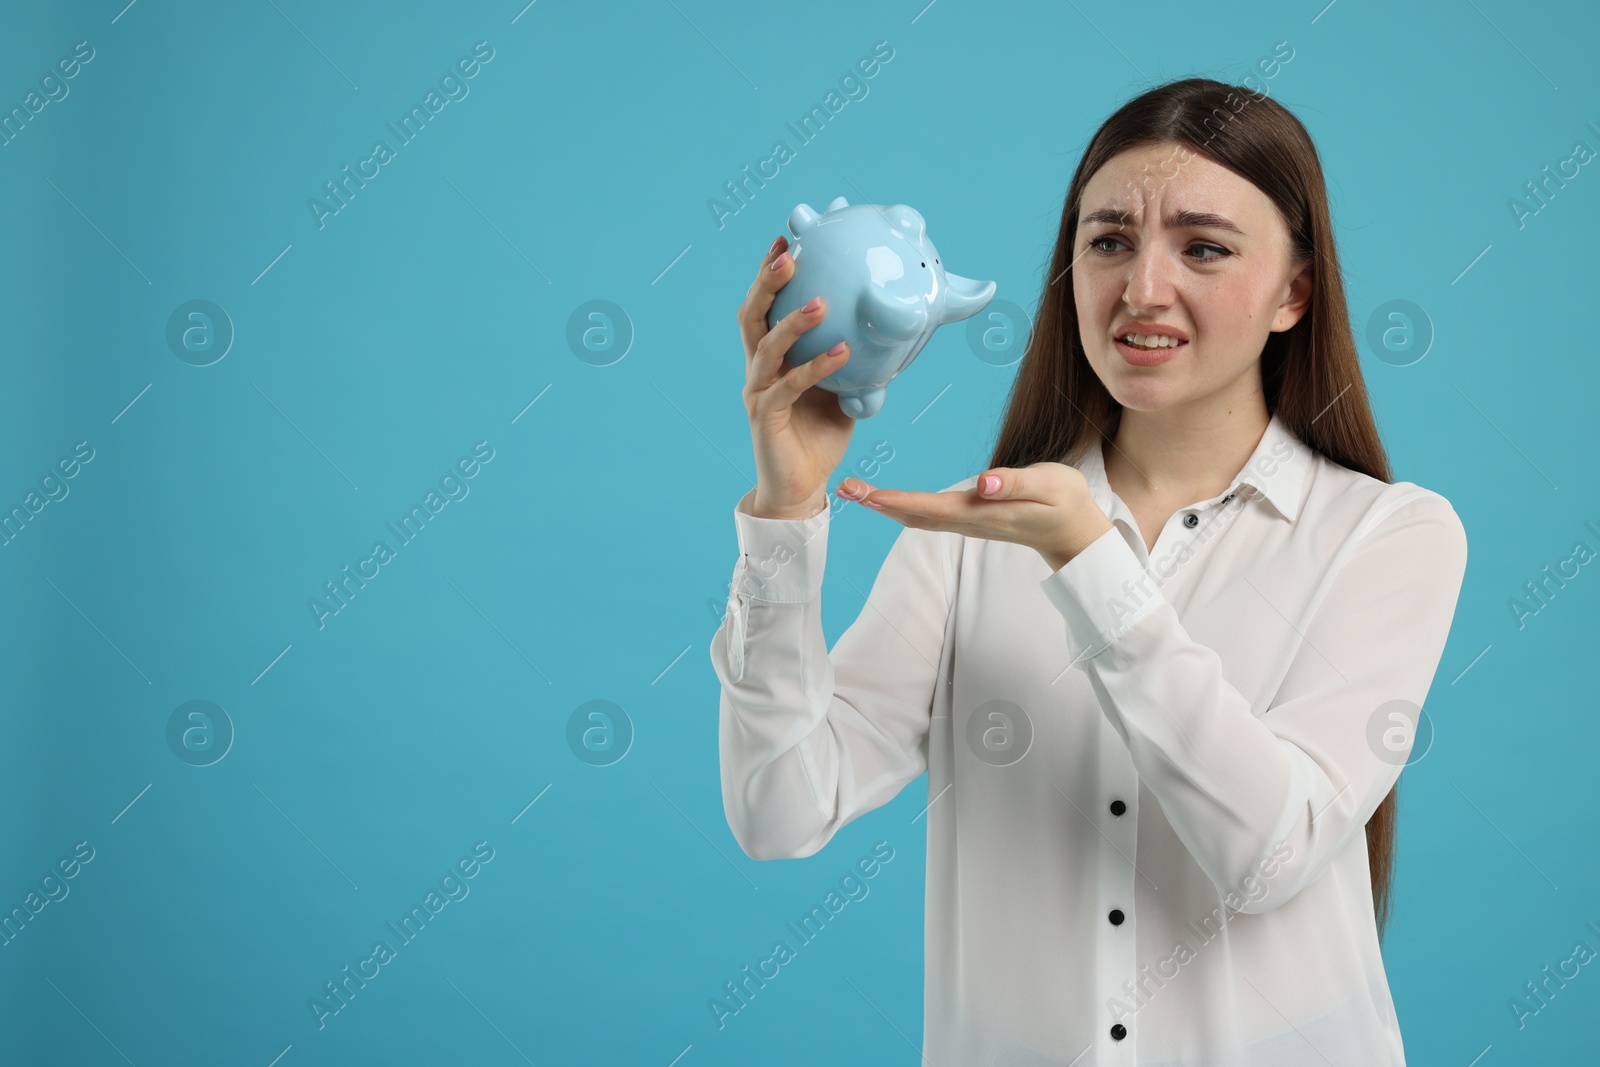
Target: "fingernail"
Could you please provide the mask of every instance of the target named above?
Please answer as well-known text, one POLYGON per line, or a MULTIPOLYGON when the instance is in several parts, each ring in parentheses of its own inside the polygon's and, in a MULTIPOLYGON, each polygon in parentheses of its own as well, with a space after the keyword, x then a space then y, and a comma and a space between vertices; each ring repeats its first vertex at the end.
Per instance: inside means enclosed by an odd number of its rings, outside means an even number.
POLYGON ((981 494, 986 495, 990 495, 998 491, 1002 480, 998 476, 992 475, 988 475, 981 478, 982 484, 981 494))
POLYGON ((829 356, 835 356, 841 354, 845 350, 846 342, 841 341, 831 348, 825 354, 829 356))
POLYGON ((868 500, 864 500, 860 502, 867 507, 881 510, 884 505, 868 500))
POLYGON ((814 298, 801 307, 801 311, 805 313, 810 313, 815 311, 822 306, 822 300, 819 296, 814 298))
POLYGON ((789 259, 789 254, 785 252, 774 259, 770 265, 769 269, 775 272, 781 270, 783 266, 789 259))
POLYGON ((769 249, 769 254, 772 252, 777 250, 784 239, 782 235, 781 235, 775 239, 769 249))

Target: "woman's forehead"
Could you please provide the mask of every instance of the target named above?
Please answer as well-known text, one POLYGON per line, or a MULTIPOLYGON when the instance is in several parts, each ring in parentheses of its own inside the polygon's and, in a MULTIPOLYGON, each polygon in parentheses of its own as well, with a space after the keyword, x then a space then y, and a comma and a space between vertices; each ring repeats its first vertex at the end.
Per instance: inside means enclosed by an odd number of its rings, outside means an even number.
POLYGON ((1217 219, 1226 220, 1236 232, 1250 233, 1252 221, 1259 227, 1276 209, 1268 197, 1244 177, 1190 150, 1173 155, 1174 146, 1146 146, 1121 153, 1102 166, 1087 182, 1079 209, 1079 223, 1102 222, 1114 225, 1143 225, 1151 207, 1167 226, 1217 225, 1217 219))

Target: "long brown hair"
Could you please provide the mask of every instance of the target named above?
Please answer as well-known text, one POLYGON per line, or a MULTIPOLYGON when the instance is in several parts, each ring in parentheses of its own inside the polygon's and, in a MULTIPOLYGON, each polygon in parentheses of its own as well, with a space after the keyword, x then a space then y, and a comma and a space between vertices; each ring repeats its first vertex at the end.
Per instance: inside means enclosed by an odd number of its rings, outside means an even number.
MULTIPOLYGON (((1307 130, 1290 111, 1261 93, 1209 79, 1189 78, 1158 86, 1125 103, 1094 133, 1071 180, 1035 324, 1016 375, 989 467, 1020 467, 1051 459, 1074 464, 1089 450, 1115 437, 1122 410, 1088 363, 1080 335, 1071 272, 1081 198, 1088 180, 1113 156, 1132 148, 1172 141, 1244 177, 1274 201, 1291 234, 1291 253, 1297 263, 1311 261, 1312 294, 1307 311, 1290 330, 1269 334, 1260 359, 1266 406, 1310 448, 1338 464, 1390 483, 1391 469, 1371 411, 1349 320, 1320 160, 1307 130)), ((1396 788, 1391 790, 1365 825, 1375 920, 1380 940, 1389 916, 1397 807, 1396 788)))

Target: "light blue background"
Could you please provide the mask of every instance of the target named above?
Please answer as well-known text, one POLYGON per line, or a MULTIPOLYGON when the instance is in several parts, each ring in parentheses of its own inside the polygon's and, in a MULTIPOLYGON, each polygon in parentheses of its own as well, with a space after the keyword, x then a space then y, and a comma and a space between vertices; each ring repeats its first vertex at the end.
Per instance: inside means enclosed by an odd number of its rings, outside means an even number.
MULTIPOLYGON (((999 298, 1033 308, 1073 165, 1095 126, 1140 88, 1189 73, 1239 81, 1282 40, 1295 54, 1267 85, 1310 128, 1324 158, 1364 369, 1397 475, 1447 495, 1467 526, 1471 557, 1455 626, 1427 707, 1438 738, 1403 780, 1396 914, 1385 955, 1411 1063, 1569 1064, 1595 1048, 1600 965, 1590 964, 1520 1030, 1507 1003, 1600 925, 1594 664, 1599 578, 1590 564, 1520 630, 1507 602, 1582 542, 1600 548, 1592 311, 1600 176, 1590 164, 1520 229, 1507 202, 1600 124, 1593 6, 1555 3, 1128 5, 825 4, 800 7, 664 3, 347 3, 94 0, 0 12, 0 101, 9 109, 82 39, 96 56, 0 155, 4 346, 0 503, 12 507, 81 439, 96 456, 0 555, 5 733, 0 778, 0 906, 9 910, 81 839, 96 855, 0 955, 0 1060, 16 1064, 673 1063, 915 1063, 920 1042, 925 780, 803 862, 751 862, 726 829, 717 774, 717 683, 706 655, 736 554, 731 508, 754 480, 734 311, 790 208, 838 197, 917 206, 954 271, 999 282, 999 298), (706 1005, 882 839, 896 858, 721 1031, 706 1005), (481 39, 495 58, 320 231, 306 204, 481 39), (305 606, 481 440, 495 459, 323 629, 305 606), (320 1031, 307 1004, 482 839, 495 858, 320 1031), (225 359, 196 368, 167 348, 168 316, 197 297, 225 308, 237 335, 225 359), (222 706, 237 732, 225 759, 194 768, 167 746, 173 709, 198 698, 222 706), (1437 336, 1421 361, 1396 367, 1363 340, 1373 309, 1398 298, 1420 305, 1437 336), (625 758, 596 768, 568 747, 568 718, 591 699, 619 704, 635 732, 625 758), (580 359, 566 342, 570 316, 591 299, 618 304, 637 335, 623 359, 580 359), (882 39, 896 54, 810 145, 785 131, 882 39), (798 156, 719 229, 706 203, 781 138, 798 156)), ((934 490, 983 469, 1014 368, 975 355, 959 326, 940 332, 853 440, 847 466, 888 442, 880 485, 934 490)), ((823 602, 830 642, 854 617, 898 526, 855 506, 836 514, 823 602)))

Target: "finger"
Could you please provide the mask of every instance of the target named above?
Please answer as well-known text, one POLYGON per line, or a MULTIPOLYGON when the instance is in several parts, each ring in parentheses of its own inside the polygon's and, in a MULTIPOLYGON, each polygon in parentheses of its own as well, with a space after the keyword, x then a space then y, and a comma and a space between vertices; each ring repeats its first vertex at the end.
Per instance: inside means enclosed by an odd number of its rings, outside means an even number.
POLYGON ((835 490, 840 497, 850 500, 856 500, 874 491, 871 485, 859 479, 851 477, 843 480, 835 490))
POLYGON ((841 482, 836 491, 843 499, 854 500, 873 510, 886 511, 891 505, 885 502, 885 497, 891 494, 857 478, 848 478, 841 482))
POLYGON ((991 500, 1038 499, 1030 494, 1039 488, 1034 472, 1024 469, 998 467, 989 469, 979 474, 974 488, 981 499, 991 500))
POLYGON ((781 318, 757 343, 748 376, 756 390, 768 388, 784 370, 784 357, 794 342, 801 334, 824 321, 828 310, 825 301, 817 297, 781 318))
POLYGON ((823 378, 845 364, 849 358, 848 343, 841 341, 828 351, 798 366, 790 368, 775 381, 768 391, 775 405, 792 404, 800 395, 816 385, 823 378))
POLYGON ((955 498, 965 495, 958 493, 930 493, 877 488, 856 478, 850 478, 840 484, 841 495, 875 509, 893 513, 903 521, 909 519, 952 518, 962 503, 955 498))
POLYGON ((871 490, 859 503, 909 528, 924 530, 949 530, 962 529, 956 508, 950 506, 952 502, 942 498, 961 494, 943 494, 880 489, 871 490))
POLYGON ((882 510, 893 511, 901 515, 928 518, 947 518, 951 516, 953 502, 943 498, 959 494, 930 493, 895 490, 869 487, 864 496, 856 498, 864 505, 882 510))
POLYGON ((767 331, 767 316, 776 293, 792 274, 793 266, 792 257, 787 255, 788 239, 780 234, 763 257, 755 278, 738 310, 737 316, 747 357, 753 357, 758 343, 767 331), (782 258, 777 270, 772 269, 774 262, 782 258))

